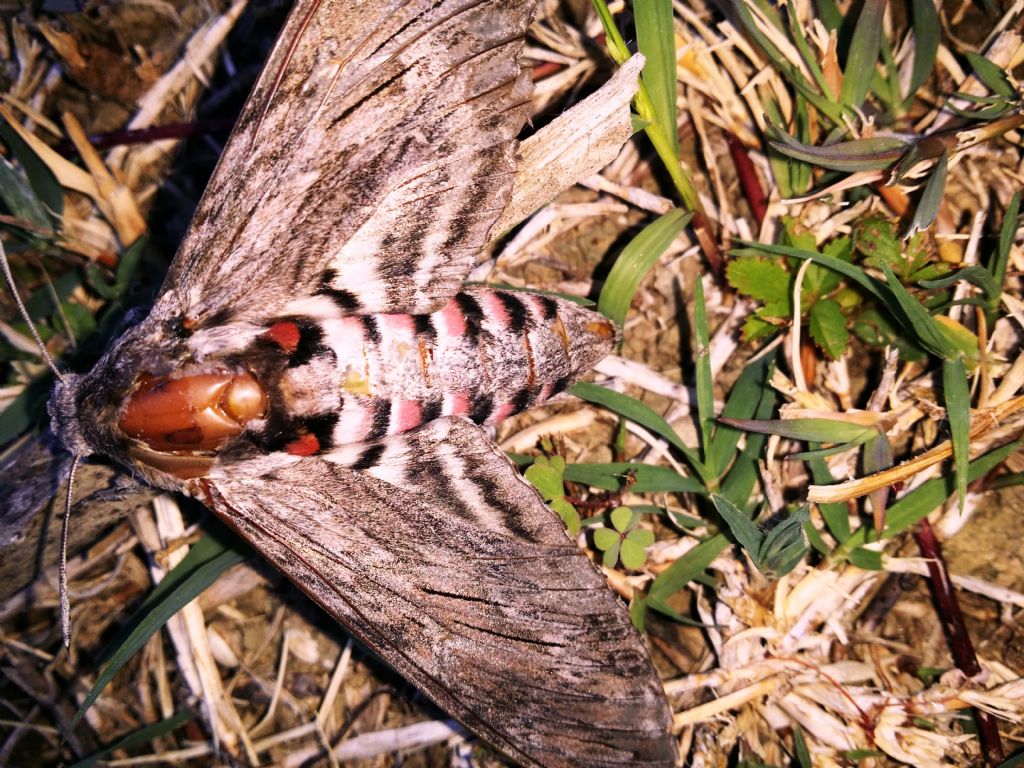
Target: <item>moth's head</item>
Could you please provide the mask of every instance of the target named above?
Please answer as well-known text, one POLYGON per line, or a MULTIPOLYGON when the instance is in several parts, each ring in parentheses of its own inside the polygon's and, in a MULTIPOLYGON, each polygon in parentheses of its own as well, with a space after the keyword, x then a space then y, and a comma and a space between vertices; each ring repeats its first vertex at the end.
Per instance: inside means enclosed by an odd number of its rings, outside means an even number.
POLYGON ((56 382, 47 406, 51 421, 51 429, 71 454, 87 457, 96 451, 85 437, 81 425, 77 401, 82 379, 79 374, 65 373, 56 382))

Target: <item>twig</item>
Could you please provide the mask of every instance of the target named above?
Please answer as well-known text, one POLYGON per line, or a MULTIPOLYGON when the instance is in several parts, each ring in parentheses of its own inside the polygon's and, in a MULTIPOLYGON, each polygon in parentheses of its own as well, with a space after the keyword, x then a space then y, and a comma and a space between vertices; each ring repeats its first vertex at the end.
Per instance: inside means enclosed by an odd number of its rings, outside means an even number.
MULTIPOLYGON (((915 527, 914 536, 922 556, 926 558, 930 577, 930 582, 940 617, 948 634, 951 650, 958 669, 971 678, 978 676, 983 670, 977 658, 948 570, 941 548, 929 521, 925 518, 915 527)), ((977 709, 975 713, 982 750, 988 765, 997 765, 1004 760, 1004 753, 995 718, 991 714, 977 709)))

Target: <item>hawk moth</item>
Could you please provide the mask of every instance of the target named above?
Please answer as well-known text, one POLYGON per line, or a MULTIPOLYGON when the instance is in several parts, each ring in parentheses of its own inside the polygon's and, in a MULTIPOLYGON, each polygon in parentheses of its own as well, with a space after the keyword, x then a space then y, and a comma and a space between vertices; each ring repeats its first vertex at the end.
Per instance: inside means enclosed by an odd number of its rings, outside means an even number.
POLYGON ((536 3, 530 0, 301 0, 296 3, 230 139, 149 316, 117 338, 91 372, 58 381, 49 404, 53 430, 75 456, 107 455, 157 487, 196 496, 372 650, 471 730, 525 766, 671 766, 676 758, 669 708, 643 643, 599 573, 567 537, 562 524, 480 428, 543 400, 574 381, 610 350, 616 331, 603 317, 561 299, 461 286, 510 196, 519 131, 526 121, 531 82, 517 62, 536 3))

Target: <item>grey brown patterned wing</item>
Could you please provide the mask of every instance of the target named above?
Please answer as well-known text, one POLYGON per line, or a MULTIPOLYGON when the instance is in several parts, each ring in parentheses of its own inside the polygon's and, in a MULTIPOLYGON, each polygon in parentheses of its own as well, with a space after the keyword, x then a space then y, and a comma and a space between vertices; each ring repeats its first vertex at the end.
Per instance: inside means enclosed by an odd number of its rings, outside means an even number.
POLYGON ((306 458, 261 478, 205 480, 210 507, 371 649, 470 729, 523 764, 534 766, 671 766, 676 754, 668 705, 641 638, 595 568, 566 536, 561 523, 480 429, 460 419, 441 419, 415 432, 386 440, 361 458, 358 470, 320 458, 306 458))
POLYGON ((517 135, 526 120, 531 83, 517 62, 536 1, 465 0, 300 0, 295 6, 234 131, 165 282, 165 298, 187 317, 190 328, 272 316, 294 299, 320 294, 354 313, 426 313, 440 308, 455 292, 488 239, 512 189, 517 135))

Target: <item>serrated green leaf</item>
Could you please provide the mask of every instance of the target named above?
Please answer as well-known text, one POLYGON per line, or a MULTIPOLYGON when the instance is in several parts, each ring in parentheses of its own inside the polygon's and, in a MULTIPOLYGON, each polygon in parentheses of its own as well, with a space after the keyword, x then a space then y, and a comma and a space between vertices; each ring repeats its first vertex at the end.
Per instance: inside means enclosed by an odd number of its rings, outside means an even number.
POLYGON ((829 299, 822 299, 812 305, 809 314, 809 330, 811 337, 827 356, 833 360, 838 360, 846 351, 849 341, 849 336, 846 325, 846 319, 837 303, 829 299))
POLYGON ((622 251, 616 260, 602 288, 598 302, 598 310, 619 327, 623 326, 632 300, 641 281, 676 237, 681 233, 693 215, 680 209, 673 209, 646 226, 622 251))
POLYGON ((791 257, 809 260, 833 270, 854 281, 881 301, 886 302, 890 301, 890 296, 884 289, 884 285, 871 278, 862 268, 826 254, 794 248, 787 246, 737 241, 748 247, 734 248, 732 253, 738 256, 754 253, 791 257))
POLYGON ((786 307, 780 316, 788 316, 791 302, 790 294, 793 275, 777 262, 756 258, 738 258, 728 264, 726 274, 729 284, 739 292, 757 300, 786 307))
POLYGON ((754 314, 747 317, 742 328, 742 340, 746 343, 752 343, 768 337, 781 330, 779 325, 771 323, 759 316, 759 314, 754 314))

